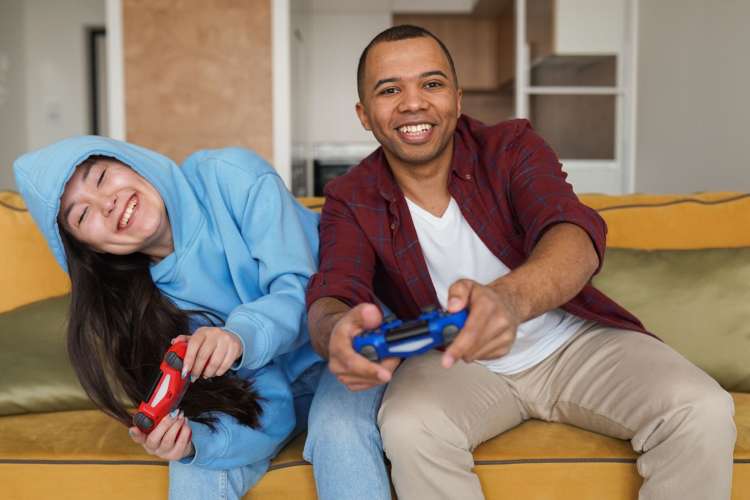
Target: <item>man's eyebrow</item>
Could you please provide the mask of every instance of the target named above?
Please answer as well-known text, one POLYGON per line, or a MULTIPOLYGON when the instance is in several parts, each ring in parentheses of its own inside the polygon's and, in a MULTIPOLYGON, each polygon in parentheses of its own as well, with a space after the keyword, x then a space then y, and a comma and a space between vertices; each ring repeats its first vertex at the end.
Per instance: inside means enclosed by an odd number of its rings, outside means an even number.
POLYGON ((420 76, 421 78, 425 78, 431 76, 441 76, 447 79, 448 79, 448 77, 443 71, 439 70, 432 70, 434 71, 429 71, 421 74, 420 76))
MULTIPOLYGON (((418 76, 421 78, 426 78, 432 76, 441 76, 448 80, 448 77, 443 71, 439 70, 428 71, 423 73, 418 76)), ((380 86, 387 83, 391 83, 396 82, 402 79, 395 77, 390 77, 377 81, 373 88, 373 92, 380 86)))
POLYGON ((380 86, 386 83, 391 83, 399 81, 400 79, 396 77, 391 77, 389 78, 382 79, 378 81, 377 81, 373 88, 373 91, 377 89, 380 86))

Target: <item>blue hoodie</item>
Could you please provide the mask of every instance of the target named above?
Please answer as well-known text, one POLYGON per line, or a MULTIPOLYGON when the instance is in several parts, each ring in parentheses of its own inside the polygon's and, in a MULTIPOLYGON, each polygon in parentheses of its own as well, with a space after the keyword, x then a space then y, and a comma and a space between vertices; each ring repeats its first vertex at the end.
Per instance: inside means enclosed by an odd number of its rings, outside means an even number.
POLYGON ((196 453, 189 463, 208 468, 225 469, 266 460, 275 453, 296 425, 290 385, 303 371, 321 359, 311 349, 306 325, 305 288, 318 263, 318 216, 299 205, 287 190, 273 168, 253 152, 237 148, 199 151, 190 156, 180 168, 171 160, 145 148, 103 137, 86 136, 67 139, 23 156, 14 163, 17 184, 32 216, 42 231, 59 264, 67 271, 66 260, 57 222, 61 195, 76 166, 93 154, 111 156, 129 166, 153 185, 163 198, 172 228, 174 252, 150 268, 155 285, 181 309, 209 311, 222 319, 224 329, 237 335, 243 344, 243 355, 234 368, 239 376, 254 380, 254 387, 264 400, 260 428, 253 430, 225 414, 218 414, 217 432, 213 432, 205 425, 190 421, 196 453))

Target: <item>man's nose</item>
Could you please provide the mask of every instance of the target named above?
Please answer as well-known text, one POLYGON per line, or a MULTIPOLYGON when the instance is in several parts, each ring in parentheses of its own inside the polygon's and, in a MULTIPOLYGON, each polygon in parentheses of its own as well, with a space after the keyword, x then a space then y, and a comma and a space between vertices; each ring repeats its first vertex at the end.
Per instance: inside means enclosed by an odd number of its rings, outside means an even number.
POLYGON ((400 111, 405 112, 414 112, 422 110, 427 107, 427 103, 420 89, 412 88, 405 88, 402 92, 402 97, 400 105, 400 111))

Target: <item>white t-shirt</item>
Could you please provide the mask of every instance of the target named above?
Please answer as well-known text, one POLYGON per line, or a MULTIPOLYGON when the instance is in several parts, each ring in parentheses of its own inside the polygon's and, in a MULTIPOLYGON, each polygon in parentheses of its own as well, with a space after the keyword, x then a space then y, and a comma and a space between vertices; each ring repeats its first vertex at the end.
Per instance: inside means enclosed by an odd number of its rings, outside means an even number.
MULTIPOLYGON (((436 217, 407 198, 407 203, 435 290, 441 306, 446 309, 449 287, 459 279, 467 278, 486 285, 511 271, 490 251, 465 220, 456 202, 451 198, 449 205, 442 217, 436 217)), ((517 331, 516 339, 508 354, 499 358, 479 362, 494 372, 506 374, 518 373, 539 363, 561 346, 585 323, 583 319, 559 309, 554 309, 521 324, 517 331)))

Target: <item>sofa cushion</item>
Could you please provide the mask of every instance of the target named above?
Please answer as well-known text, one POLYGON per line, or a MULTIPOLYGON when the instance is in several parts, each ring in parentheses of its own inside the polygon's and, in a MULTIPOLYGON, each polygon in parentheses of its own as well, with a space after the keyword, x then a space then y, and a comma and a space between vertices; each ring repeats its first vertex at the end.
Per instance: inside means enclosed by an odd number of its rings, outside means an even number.
POLYGON ((716 379, 722 386, 731 391, 750 392, 750 303, 750 248, 720 249, 657 251, 614 249, 607 249, 603 270, 594 279, 594 285, 637 316, 649 330, 716 379))
POLYGON ((0 312, 7 311, 21 305, 49 297, 61 295, 67 292, 70 286, 68 277, 56 262, 41 233, 37 228, 18 193, 7 191, 0 191, 0 233, 2 240, 0 247, 0 282, 3 286, 0 290, 0 312))
POLYGON ((715 192, 687 195, 659 195, 637 194, 616 196, 608 195, 581 195, 581 201, 598 211, 608 224, 607 247, 647 249, 686 249, 750 247, 750 232, 744 229, 750 227, 750 194, 733 192, 715 192))
POLYGON ((67 356, 65 344, 66 314, 69 301, 68 295, 42 301, 0 314, 0 364, 3 368, 3 374, 0 378, 0 415, 82 409, 93 407, 77 380, 67 356))
MULTIPOLYGON (((92 498, 156 500, 166 498, 168 475, 166 463, 148 455, 130 440, 123 425, 97 411, 76 411, 44 414, 0 417, 0 483, 7 498, 92 498)), ((633 452, 628 442, 596 434, 563 424, 551 424, 531 420, 479 446, 474 453, 477 473, 489 500, 515 498, 530 500, 554 499, 559 500, 628 500, 636 497, 641 481, 636 468, 637 454, 633 452)), ((299 436, 286 447, 272 463, 269 471, 244 499, 315 499, 315 491, 312 467, 302 459, 303 436, 299 436)), ((733 394, 736 408, 737 441, 734 454, 733 500, 750 499, 750 394, 733 394)))

